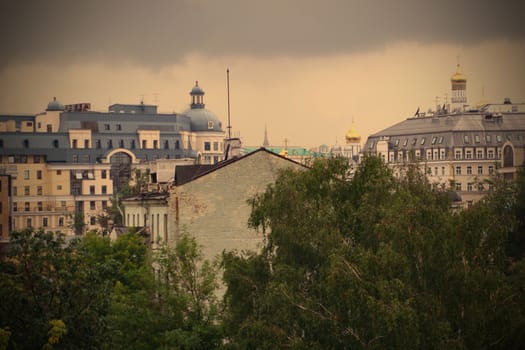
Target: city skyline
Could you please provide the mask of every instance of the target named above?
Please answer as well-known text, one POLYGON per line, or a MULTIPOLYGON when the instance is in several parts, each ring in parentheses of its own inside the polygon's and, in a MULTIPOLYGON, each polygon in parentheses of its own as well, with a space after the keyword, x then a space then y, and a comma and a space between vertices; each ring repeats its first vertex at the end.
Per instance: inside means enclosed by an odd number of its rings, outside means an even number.
POLYGON ((205 92, 205 104, 227 125, 226 69, 230 69, 231 120, 234 136, 239 134, 247 146, 262 144, 266 124, 270 144, 282 146, 287 138, 289 145, 313 147, 323 144, 344 143, 344 135, 354 121, 365 142, 367 136, 413 115, 419 107, 423 112, 450 97, 450 80, 459 59, 462 71, 467 77, 468 104, 474 105, 483 100, 500 103, 507 96, 515 102, 525 102, 525 29, 519 25, 521 4, 515 0, 498 4, 443 1, 423 5, 416 1, 387 2, 373 1, 285 2, 270 1, 263 4, 238 1, 156 1, 148 6, 141 1, 83 2, 71 3, 57 0, 45 2, 15 2, 7 4, 0 17, 0 42, 5 53, 0 58, 0 113, 39 113, 55 95, 62 104, 90 102, 94 111, 105 111, 111 103, 138 103, 159 104, 159 111, 180 113, 187 109, 190 101, 189 92, 197 79, 205 92))

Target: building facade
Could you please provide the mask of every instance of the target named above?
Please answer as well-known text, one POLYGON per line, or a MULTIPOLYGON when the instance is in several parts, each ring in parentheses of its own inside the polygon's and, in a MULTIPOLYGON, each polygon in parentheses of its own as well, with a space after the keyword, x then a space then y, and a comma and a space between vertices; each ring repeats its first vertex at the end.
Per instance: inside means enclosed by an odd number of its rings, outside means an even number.
MULTIPOLYGON (((19 230, 29 227, 57 230, 70 234, 78 230, 79 223, 75 219, 82 218, 83 230, 99 228, 98 218, 109 204, 113 194, 128 184, 134 168, 153 161, 169 160, 192 161, 210 164, 217 163, 223 159, 224 141, 225 134, 220 120, 211 112, 205 109, 203 98, 205 92, 196 84, 190 92, 191 102, 189 109, 182 113, 158 113, 157 106, 141 103, 137 105, 112 104, 105 113, 92 111, 88 102, 64 106, 55 99, 49 103, 45 111, 35 115, 0 115, 0 174, 10 175, 11 183, 9 201, 3 202, 3 212, 8 211, 12 230, 19 230)), ((158 172, 160 177, 163 168, 159 168, 158 172)))
POLYGON ((458 71, 460 66, 451 79, 452 89, 452 106, 445 105, 430 113, 420 113, 368 137, 363 152, 379 155, 385 162, 395 168, 409 162, 417 162, 433 185, 453 189, 460 195, 462 206, 467 207, 473 204, 492 188, 488 180, 498 173, 507 179, 513 179, 518 167, 524 163, 525 155, 525 103, 512 103, 509 98, 499 104, 485 104, 471 109, 466 103, 466 77, 458 71))

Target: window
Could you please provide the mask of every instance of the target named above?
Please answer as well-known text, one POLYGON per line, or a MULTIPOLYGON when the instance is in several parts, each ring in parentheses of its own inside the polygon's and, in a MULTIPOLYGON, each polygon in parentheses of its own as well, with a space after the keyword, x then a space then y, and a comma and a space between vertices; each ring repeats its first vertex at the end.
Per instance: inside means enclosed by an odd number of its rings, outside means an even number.
POLYGON ((37 202, 37 207, 38 211, 42 211, 43 210, 43 206, 41 201, 37 202))
POLYGON ((208 121, 208 129, 213 129, 214 125, 213 121, 208 121))
POLYGON ((494 159, 494 149, 488 149, 487 152, 487 158, 490 159, 494 159))
POLYGON ((472 183, 468 183, 467 186, 467 190, 468 192, 472 192, 473 188, 473 184, 472 183))
POLYGON ((214 142, 213 145, 213 149, 214 151, 218 151, 219 147, 219 143, 218 142, 214 142))
POLYGON ((57 190, 60 190, 58 191, 62 190, 62 185, 57 185, 57 190))
POLYGON ((95 187, 94 185, 90 185, 89 189, 90 195, 94 195, 95 193, 95 187))
POLYGON ((112 149, 113 147, 113 145, 112 140, 108 140, 107 143, 107 147, 108 149, 112 149))
POLYGON ((101 204, 102 204, 102 209, 105 209, 103 210, 107 209, 107 201, 103 200, 101 204))
POLYGON ((91 216, 90 219, 90 225, 96 225, 96 218, 95 216, 91 216))
POLYGON ((32 220, 31 218, 27 218, 26 221, 27 228, 28 227, 32 227, 32 220))
POLYGON ((101 148, 101 142, 98 138, 95 142, 95 146, 98 150, 99 149, 101 148))
POLYGON ((501 143, 502 142, 502 138, 501 135, 497 135, 497 137, 496 138, 498 143, 501 143))
POLYGON ((403 146, 406 147, 408 143, 408 139, 405 139, 403 143, 403 146))
POLYGON ((55 139, 53 142, 53 147, 55 148, 59 148, 59 141, 55 139))
POLYGON ((76 149, 77 147, 78 149, 78 143, 77 139, 73 139, 72 142, 72 148, 76 149))
POLYGON ((52 132, 52 124, 47 124, 46 127, 47 132, 50 132, 48 133, 52 132))
POLYGON ((514 166, 514 155, 512 147, 510 145, 506 145, 503 150, 503 166, 506 167, 510 167, 514 166))
POLYGON ((462 157, 462 151, 460 150, 456 150, 455 153, 455 159, 461 159, 462 157))
POLYGON ((478 175, 482 175, 483 173, 483 168, 482 166, 478 166, 477 169, 477 173, 478 175))
POLYGON ((467 166, 467 175, 472 175, 472 166, 467 166))
POLYGON ((211 150, 211 146, 210 142, 204 142, 204 149, 205 151, 209 151, 211 150))
POLYGON ((62 171, 61 170, 57 170, 56 173, 56 175, 61 175, 62 173, 62 171))
POLYGON ((96 208, 96 202, 94 201, 90 201, 90 210, 95 210, 96 208))
POLYGON ((480 136, 479 135, 475 135, 475 143, 479 143, 480 141, 480 136))
POLYGON ((24 211, 28 212, 29 210, 30 212, 30 203, 28 202, 24 202, 24 211))
POLYGON ((399 145, 400 139, 396 139, 395 143, 395 147, 397 147, 399 145))
POLYGON ((461 175, 461 166, 456 166, 455 170, 455 174, 457 175, 461 175))
POLYGON ((424 145, 426 140, 426 139, 424 136, 421 140, 420 145, 424 145))
POLYGON ((437 137, 433 137, 431 143, 433 145, 436 143, 437 139, 437 137))
POLYGON ((483 149, 477 149, 476 152, 476 158, 478 159, 482 159, 483 157, 483 149))
POLYGON ((164 142, 164 149, 169 149, 169 142, 170 141, 166 140, 164 142))
POLYGON ((465 158, 468 159, 472 159, 472 150, 466 150, 465 153, 465 158))
POLYGON ((158 140, 154 140, 153 143, 153 147, 154 149, 158 149, 159 148, 158 145, 158 140))
POLYGON ((493 175, 494 173, 494 165, 493 167, 492 165, 488 167, 488 171, 489 175, 493 175))
POLYGON ((66 201, 62 201, 61 200, 60 205, 62 208, 66 208, 66 201))
POLYGON ((24 170, 24 180, 29 180, 30 178, 30 171, 28 170, 24 170))
POLYGON ((89 148, 89 140, 84 140, 84 148, 89 148))
POLYGON ((42 186, 38 186, 37 189, 37 195, 41 196, 43 193, 42 186))
POLYGON ((438 176, 438 167, 434 167, 434 175, 437 176, 438 176))
POLYGON ((142 149, 146 149, 147 147, 147 140, 142 140, 142 149))
POLYGON ((25 139, 23 142, 23 147, 25 148, 29 148, 29 140, 25 139))
POLYGON ((74 163, 78 163, 78 155, 72 155, 72 162, 74 163))
POLYGON ((175 149, 180 149, 180 142, 181 141, 177 140, 175 142, 175 149))
POLYGON ((445 174, 445 167, 441 167, 441 175, 444 176, 445 174))
POLYGON ((17 212, 18 208, 17 207, 17 202, 14 202, 13 205, 13 211, 16 212, 17 212))
POLYGON ((107 170, 102 170, 101 173, 101 177, 102 179, 106 179, 107 177, 107 170))
POLYGON ((440 149, 440 160, 444 160, 446 157, 446 153, 444 149, 440 149))
POLYGON ((102 193, 103 194, 107 194, 107 187, 106 185, 102 185, 101 189, 102 193))
POLYGON ((63 217, 59 217, 58 224, 58 226, 62 227, 63 225, 64 227, 64 219, 63 217))
POLYGON ((121 131, 122 129, 122 128, 121 124, 116 124, 116 130, 121 131))
POLYGON ((491 143, 491 138, 492 140, 491 135, 486 135, 485 137, 486 143, 491 143))
POLYGON ((456 184, 455 182, 455 187, 456 191, 461 191, 462 189, 461 183, 457 182, 456 184))
POLYGON ((468 135, 464 135, 464 142, 465 144, 469 144, 469 136, 468 135))
POLYGON ((414 146, 417 142, 417 138, 413 138, 412 143, 410 143, 414 146))
POLYGON ((33 163, 40 163, 41 161, 41 156, 37 155, 34 155, 33 158, 33 163))
POLYGON ((120 148, 124 148, 124 140, 120 140, 119 142, 119 146, 120 148))
POLYGON ((48 227, 48 219, 49 218, 45 217, 43 219, 43 227, 48 227))
POLYGON ((473 206, 473 202, 474 201, 470 200, 468 201, 467 202, 467 208, 471 208, 473 206))
POLYGON ((37 170, 36 173, 36 178, 40 180, 41 178, 42 180, 42 172, 41 170, 37 170))
POLYGON ((110 125, 108 124, 104 124, 104 130, 110 130, 110 125))
POLYGON ((0 139, 0 148, 3 148, 4 146, 3 139, 0 139))
POLYGON ((30 194, 30 188, 29 186, 25 186, 24 189, 24 194, 25 196, 29 196, 30 194))

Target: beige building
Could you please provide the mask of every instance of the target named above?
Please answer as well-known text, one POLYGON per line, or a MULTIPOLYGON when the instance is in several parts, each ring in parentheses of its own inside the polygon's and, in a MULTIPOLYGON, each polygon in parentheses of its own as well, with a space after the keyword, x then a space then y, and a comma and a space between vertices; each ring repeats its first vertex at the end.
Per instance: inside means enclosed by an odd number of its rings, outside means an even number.
POLYGON ((513 179, 517 169, 525 161, 525 103, 513 103, 509 98, 499 104, 484 104, 474 107, 466 105, 466 78, 458 69, 451 78, 452 90, 452 106, 445 105, 427 113, 416 112, 414 116, 370 136, 362 150, 366 153, 376 154, 395 169, 409 162, 417 162, 433 185, 455 190, 461 199, 460 205, 467 208, 477 201, 491 189, 489 180, 498 173, 507 179, 513 179))
POLYGON ((182 233, 186 232, 193 236, 203 248, 204 257, 212 259, 224 251, 236 250, 240 251, 247 250, 257 251, 262 240, 262 234, 248 227, 248 220, 251 210, 248 200, 258 193, 264 192, 269 183, 273 183, 280 169, 288 168, 305 169, 303 165, 262 148, 249 154, 220 163, 216 167, 205 168, 191 176, 181 180, 167 193, 142 194, 124 200, 125 226, 147 226, 154 244, 161 242, 174 242, 182 233))

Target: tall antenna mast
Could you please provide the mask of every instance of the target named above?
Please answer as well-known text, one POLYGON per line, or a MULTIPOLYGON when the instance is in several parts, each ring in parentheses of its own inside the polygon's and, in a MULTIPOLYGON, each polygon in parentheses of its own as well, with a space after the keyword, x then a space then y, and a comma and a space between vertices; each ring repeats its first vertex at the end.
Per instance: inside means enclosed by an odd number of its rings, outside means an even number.
POLYGON ((227 70, 227 105, 228 111, 227 109, 228 117, 228 127, 227 125, 228 133, 228 139, 231 139, 231 131, 230 114, 230 93, 229 74, 229 67, 227 70))

